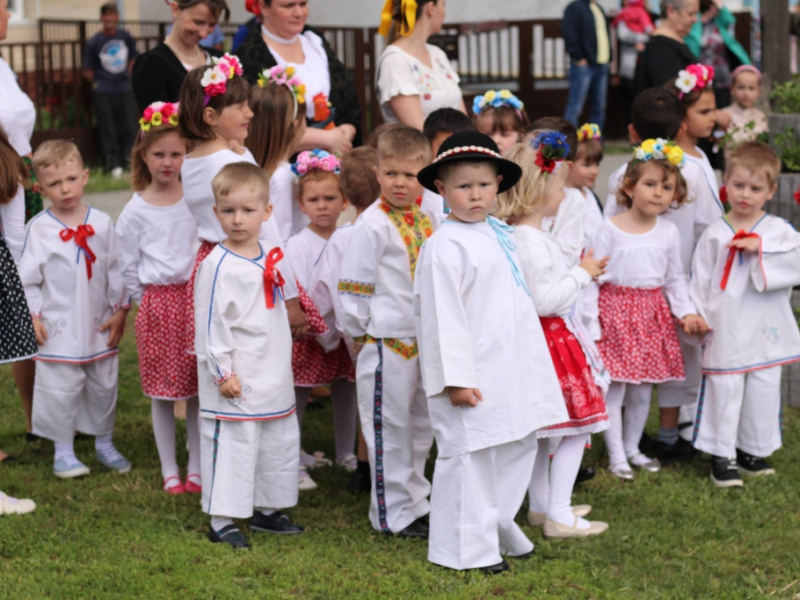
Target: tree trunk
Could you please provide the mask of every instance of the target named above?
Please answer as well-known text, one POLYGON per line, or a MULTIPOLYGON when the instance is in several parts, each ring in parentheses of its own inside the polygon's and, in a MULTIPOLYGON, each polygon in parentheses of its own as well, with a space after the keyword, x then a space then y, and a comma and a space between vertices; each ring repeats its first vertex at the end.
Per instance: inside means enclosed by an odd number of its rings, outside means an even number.
POLYGON ((762 56, 763 70, 771 82, 783 82, 790 79, 790 62, 789 39, 790 19, 788 3, 777 0, 761 2, 762 56))

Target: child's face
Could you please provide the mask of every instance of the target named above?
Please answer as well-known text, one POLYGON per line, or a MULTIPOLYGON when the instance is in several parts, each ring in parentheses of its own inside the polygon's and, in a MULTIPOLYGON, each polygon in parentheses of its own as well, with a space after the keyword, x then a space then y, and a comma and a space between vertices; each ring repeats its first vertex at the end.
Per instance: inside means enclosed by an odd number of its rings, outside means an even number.
POLYGON ((493 206, 498 192, 498 187, 502 177, 498 174, 494 165, 490 163, 465 163, 449 166, 442 179, 434 181, 439 192, 446 200, 450 208, 450 215, 457 221, 472 223, 485 220, 493 206))
POLYGON ((246 101, 228 106, 218 113, 211 108, 206 108, 206 120, 213 129, 217 137, 229 142, 233 141, 243 145, 247 136, 249 124, 254 114, 246 101))
POLYGON ((772 198, 776 190, 776 185, 770 186, 766 176, 762 173, 754 173, 742 166, 735 166, 728 175, 725 182, 728 198, 731 208, 731 215, 743 219, 747 219, 761 213, 765 203, 772 198))
POLYGON ((593 188, 599 173, 599 163, 595 162, 589 162, 585 157, 581 156, 574 161, 569 175, 568 182, 569 186, 579 189, 583 187, 593 188))
POLYGON ((428 164, 422 160, 406 160, 394 158, 385 158, 379 160, 376 172, 382 195, 391 206, 400 209, 409 208, 422 193, 423 188, 417 179, 417 173, 428 164))
POLYGON ((642 169, 640 176, 633 186, 626 186, 625 190, 628 195, 632 197, 632 209, 645 216, 652 217, 663 214, 669 207, 674 199, 677 183, 675 174, 670 174, 665 179, 662 167, 655 164, 646 164, 642 169))
POLYGON ((447 131, 438 131, 434 136, 431 142, 433 156, 436 157, 438 154, 439 149, 441 145, 445 140, 453 135, 453 132, 447 131))
POLYGON ((43 194, 52 202, 51 211, 57 216, 65 216, 73 214, 81 207, 84 187, 88 181, 89 171, 85 169, 81 161, 75 159, 71 159, 61 163, 38 169, 37 174, 39 185, 43 194))
POLYGON ((558 208, 567 195, 564 189, 567 179, 567 175, 568 171, 565 165, 561 165, 556 171, 549 176, 544 192, 544 197, 541 212, 544 217, 555 217, 558 213, 558 208))
POLYGON ((176 131, 161 137, 151 144, 144 153, 142 157, 154 182, 165 187, 173 183, 178 179, 186 150, 186 144, 176 131))
POLYGON ((731 93, 736 104, 743 108, 752 108, 760 95, 761 89, 760 81, 757 74, 749 71, 744 71, 739 73, 734 81, 731 89, 731 93))
POLYGON ((705 139, 710 137, 714 129, 716 120, 716 111, 715 98, 712 91, 706 89, 694 104, 689 107, 684 118, 684 123, 686 126, 686 132, 688 136, 698 139, 705 139))
POLYGON ((261 194, 255 190, 242 187, 233 190, 228 196, 218 198, 214 207, 214 211, 229 241, 237 245, 253 244, 257 242, 262 223, 268 220, 272 209, 271 205, 265 205, 261 194))
POLYGON ((304 182, 302 197, 300 199, 301 210, 310 218, 314 230, 323 231, 333 231, 336 227, 337 221, 341 213, 348 203, 341 192, 334 175, 321 180, 304 182))
POLYGON ((512 130, 506 131, 498 128, 493 130, 489 130, 484 127, 482 128, 478 128, 478 131, 488 136, 496 143, 501 154, 505 153, 509 149, 520 141, 521 135, 519 131, 512 130))

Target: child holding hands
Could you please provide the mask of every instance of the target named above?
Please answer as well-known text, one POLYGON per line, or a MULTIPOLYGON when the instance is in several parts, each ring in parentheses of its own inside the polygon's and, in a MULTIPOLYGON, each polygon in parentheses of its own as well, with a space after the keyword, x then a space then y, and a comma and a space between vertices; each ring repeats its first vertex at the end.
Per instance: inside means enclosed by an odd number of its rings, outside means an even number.
POLYGON ((741 475, 767 475, 775 472, 765 459, 781 446, 780 415, 781 366, 800 361, 800 336, 789 300, 793 286, 800 285, 800 234, 785 220, 765 212, 764 205, 774 196, 782 162, 767 145, 756 142, 744 142, 729 154, 725 182, 731 211, 708 227, 699 240, 692 263, 691 296, 712 330, 711 338, 703 349, 702 364, 703 374, 694 433, 694 447, 712 455, 710 479, 719 487, 743 486, 741 475))
POLYGON ((43 193, 51 202, 51 207, 33 218, 28 225, 20 266, 20 275, 33 319, 39 349, 34 388, 34 433, 55 442, 54 475, 60 478, 70 478, 89 474, 90 469, 74 456, 73 441, 75 431, 95 436, 96 459, 104 467, 124 474, 132 467, 112 444, 117 396, 118 362, 118 344, 123 334, 129 303, 118 266, 113 222, 106 214, 82 202, 83 190, 89 175, 78 149, 71 141, 55 140, 42 143, 33 156, 33 165, 43 193))

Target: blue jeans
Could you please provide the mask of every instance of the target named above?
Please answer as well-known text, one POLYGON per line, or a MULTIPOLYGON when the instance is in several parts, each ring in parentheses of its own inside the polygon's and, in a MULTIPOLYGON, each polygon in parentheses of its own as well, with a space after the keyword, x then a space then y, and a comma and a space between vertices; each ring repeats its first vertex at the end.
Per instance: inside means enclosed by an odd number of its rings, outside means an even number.
POLYGON ((586 65, 580 66, 573 62, 570 66, 568 75, 569 81, 569 92, 564 117, 568 121, 577 127, 581 125, 579 121, 588 95, 590 110, 588 122, 597 124, 603 131, 605 118, 608 81, 608 65, 586 65))

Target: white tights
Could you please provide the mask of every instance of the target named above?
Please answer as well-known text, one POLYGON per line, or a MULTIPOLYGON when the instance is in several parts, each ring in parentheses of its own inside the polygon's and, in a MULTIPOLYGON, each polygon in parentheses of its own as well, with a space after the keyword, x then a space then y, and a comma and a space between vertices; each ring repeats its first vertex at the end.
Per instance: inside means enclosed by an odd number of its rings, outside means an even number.
MULTIPOLYGON (((357 422, 357 407, 355 383, 344 378, 340 378, 331 383, 331 397, 333 404, 333 415, 336 455, 336 459, 343 459, 353 454, 355 446, 357 422)), ((295 387, 296 401, 296 411, 299 425, 302 433, 302 420, 312 389, 308 387, 295 387)), ((313 463, 313 458, 307 456, 301 446, 301 465, 313 463)))
MULTIPOLYGON (((179 477, 179 469, 176 458, 174 400, 154 400, 152 402, 152 420, 157 449, 160 457, 163 479, 165 480, 171 477, 179 477)), ((189 458, 187 474, 200 474, 200 460, 199 409, 198 397, 186 400, 186 423, 189 458)))
POLYGON ((609 418, 609 427, 604 434, 605 440, 609 455, 609 466, 623 465, 629 469, 628 459, 639 453, 638 446, 643 433, 648 415, 652 393, 652 384, 648 383, 634 384, 628 384, 621 382, 612 382, 606 396, 606 401, 609 418), (623 404, 625 408, 624 419, 622 412, 623 404))
POLYGON ((547 514, 549 520, 568 526, 583 529, 589 528, 589 522, 581 518, 576 519, 571 507, 571 498, 576 478, 582 459, 586 442, 586 435, 564 436, 553 453, 552 464, 550 460, 550 444, 558 440, 545 438, 539 440, 539 447, 536 457, 529 492, 530 510, 547 514))

